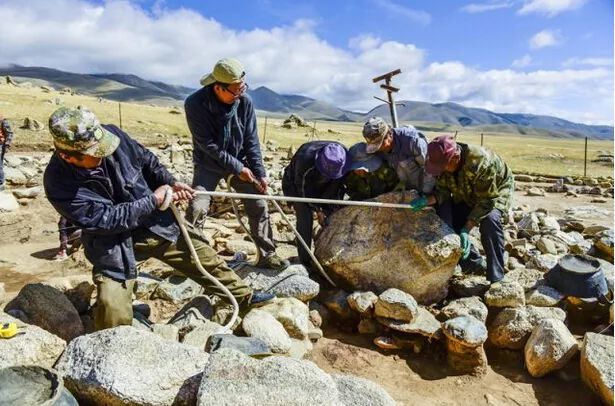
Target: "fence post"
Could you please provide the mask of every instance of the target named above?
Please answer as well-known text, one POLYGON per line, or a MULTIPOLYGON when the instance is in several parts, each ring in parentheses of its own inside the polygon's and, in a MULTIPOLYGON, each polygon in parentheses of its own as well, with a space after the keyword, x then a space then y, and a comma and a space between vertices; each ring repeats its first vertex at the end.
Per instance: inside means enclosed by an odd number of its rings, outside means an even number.
POLYGON ((587 176, 587 160, 588 142, 588 137, 585 137, 585 141, 584 156, 584 180, 587 176))
POLYGON ((314 121, 312 132, 312 138, 311 136, 312 140, 311 138, 312 141, 316 139, 316 133, 315 135, 316 129, 316 121, 314 121))
POLYGON ((264 145, 266 141, 267 129, 267 117, 266 115, 264 124, 263 139, 263 143, 264 145))
POLYGON ((118 102, 119 121, 119 125, 120 129, 123 129, 122 122, 122 115, 121 102, 118 102))
POLYGON ((481 148, 483 145, 483 133, 481 133, 481 148))
POLYGON ((457 140, 457 136, 458 132, 456 129, 454 136, 454 140, 456 141, 457 140))

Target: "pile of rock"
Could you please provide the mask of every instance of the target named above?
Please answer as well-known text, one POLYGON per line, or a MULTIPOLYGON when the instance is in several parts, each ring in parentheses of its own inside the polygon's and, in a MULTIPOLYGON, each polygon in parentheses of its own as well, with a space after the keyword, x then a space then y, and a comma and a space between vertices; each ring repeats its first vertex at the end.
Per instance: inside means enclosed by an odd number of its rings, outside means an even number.
POLYGON ((285 128, 290 129, 294 127, 308 127, 309 125, 302 117, 295 114, 291 114, 282 124, 282 127, 285 128))

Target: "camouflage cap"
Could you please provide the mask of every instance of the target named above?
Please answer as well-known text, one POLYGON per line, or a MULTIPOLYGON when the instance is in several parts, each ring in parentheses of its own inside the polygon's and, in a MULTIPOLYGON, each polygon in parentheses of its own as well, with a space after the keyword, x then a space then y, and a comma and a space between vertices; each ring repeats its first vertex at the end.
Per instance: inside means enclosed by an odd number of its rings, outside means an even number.
POLYGON ((368 145, 367 144, 366 152, 370 154, 377 152, 382 144, 383 141, 390 129, 389 125, 380 117, 372 117, 364 124, 363 131, 363 135, 368 145))
POLYGON ((49 129, 53 139, 55 147, 62 150, 79 152, 85 155, 96 157, 105 157, 110 155, 116 150, 121 140, 114 134, 103 128, 94 114, 85 108, 81 107, 75 108, 62 107, 53 112, 49 119, 49 129))
POLYGON ((212 72, 202 77, 200 81, 202 86, 206 86, 216 82, 228 84, 238 83, 242 81, 245 75, 245 71, 241 62, 233 58, 223 58, 216 63, 212 72))

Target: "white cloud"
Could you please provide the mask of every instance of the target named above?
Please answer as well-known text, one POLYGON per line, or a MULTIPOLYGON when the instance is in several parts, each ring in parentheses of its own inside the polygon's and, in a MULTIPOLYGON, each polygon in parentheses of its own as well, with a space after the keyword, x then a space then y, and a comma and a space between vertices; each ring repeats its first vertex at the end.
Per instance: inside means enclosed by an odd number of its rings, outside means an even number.
POLYGON ((217 60, 226 56, 238 57, 245 65, 252 88, 263 85, 283 94, 301 94, 351 109, 366 111, 378 104, 372 96, 382 96, 384 92, 370 80, 375 76, 400 67, 403 73, 395 78, 393 83, 401 88, 398 99, 438 102, 452 101, 502 112, 527 112, 541 114, 555 114, 570 120, 586 120, 613 124, 613 76, 610 67, 590 67, 560 70, 520 72, 508 69, 481 71, 457 61, 426 62, 426 51, 412 44, 382 40, 369 34, 359 35, 349 41, 349 47, 338 48, 317 36, 313 20, 300 20, 291 25, 266 29, 234 30, 188 9, 175 9, 160 7, 154 12, 144 11, 138 3, 110 0, 98 6, 81 0, 30 0, 25 6, 23 0, 1 0, 0 8, 3 21, 10 21, 10 29, 0 31, 0 63, 16 63, 28 66, 45 66, 82 73, 107 72, 133 73, 147 79, 196 87, 201 76, 209 71, 217 60))
POLYGON ((480 13, 502 9, 512 7, 514 3, 511 1, 491 1, 493 2, 481 3, 471 3, 466 5, 461 8, 461 11, 474 14, 476 13, 480 13))
POLYGON ((511 65, 514 68, 523 68, 528 66, 531 64, 532 60, 531 56, 526 54, 522 57, 513 61, 511 65))
POLYGON ((530 48, 534 49, 538 49, 557 45, 561 42, 560 37, 559 31, 547 30, 543 30, 534 35, 529 41, 530 48))
POLYGON ((373 0, 374 3, 390 13, 399 16, 410 19, 416 23, 423 25, 429 25, 431 21, 431 15, 425 11, 413 9, 403 5, 397 3, 391 0, 373 0))
POLYGON ((532 13, 541 14, 551 17, 556 15, 562 12, 577 9, 583 6, 587 0, 525 0, 523 6, 517 13, 521 15, 532 14, 532 13))
POLYGON ((613 58, 605 58, 595 57, 593 58, 571 58, 563 62, 562 66, 566 67, 581 66, 585 65, 586 66, 600 66, 607 67, 613 65, 613 58))

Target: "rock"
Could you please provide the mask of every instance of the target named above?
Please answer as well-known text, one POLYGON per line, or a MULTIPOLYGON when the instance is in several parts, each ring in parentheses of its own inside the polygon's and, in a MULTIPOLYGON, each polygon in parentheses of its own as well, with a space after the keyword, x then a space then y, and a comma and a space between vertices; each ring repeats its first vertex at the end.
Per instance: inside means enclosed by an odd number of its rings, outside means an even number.
POLYGON ((561 228, 559 223, 555 217, 547 216, 545 216, 540 219, 540 223, 542 227, 543 231, 560 231, 560 227, 561 228))
POLYGON ((172 324, 178 327, 180 331, 180 338, 194 329, 205 324, 213 317, 214 313, 213 307, 210 300, 207 296, 197 296, 183 307, 169 320, 168 324, 172 324))
POLYGON ((382 325, 374 319, 361 319, 357 327, 357 331, 361 334, 370 335, 375 335, 379 333, 382 329, 382 325))
POLYGON ((170 301, 177 304, 192 298, 202 293, 203 287, 194 281, 188 278, 179 276, 172 276, 167 279, 160 282, 153 295, 154 298, 158 298, 170 301))
POLYGON ((302 301, 306 302, 317 296, 320 290, 320 285, 316 282, 309 278, 309 274, 303 265, 292 265, 280 273, 274 270, 256 268, 247 266, 235 270, 248 286, 255 290, 266 290, 279 297, 293 297, 302 301))
POLYGON ((201 349, 205 349, 207 343, 210 337, 214 335, 222 332, 223 326, 217 323, 207 320, 205 321, 191 330, 183 336, 182 343, 189 345, 195 346, 201 349))
POLYGON ((576 206, 565 210, 565 215, 567 219, 575 219, 579 218, 586 219, 602 218, 606 218, 610 216, 608 210, 598 208, 590 205, 591 206, 576 206))
POLYGON ((515 181, 524 182, 533 182, 534 180, 535 179, 531 176, 522 174, 515 174, 514 177, 515 181))
POLYGON ((543 255, 538 255, 531 258, 526 264, 526 268, 532 268, 537 269, 543 272, 546 272, 553 268, 558 263, 559 257, 555 255, 547 254, 541 254, 543 255))
POLYGON ((379 296, 374 309, 375 315, 379 317, 411 322, 418 314, 418 306, 416 301, 412 295, 395 288, 388 289, 379 296))
POLYGON ((138 276, 136 282, 136 287, 135 294, 136 298, 140 300, 144 300, 149 299, 152 294, 157 288, 161 281, 161 279, 148 274, 144 272, 140 272, 138 276))
POLYGON ((541 377, 551 372, 563 368, 578 351, 578 346, 576 340, 562 321, 555 319, 544 319, 533 330, 525 346, 524 354, 525 356, 525 364, 528 371, 533 377, 541 377))
POLYGON ((0 369, 12 366, 25 365, 36 365, 51 369, 66 347, 66 342, 60 338, 34 325, 26 324, 19 320, 5 313, 0 312, 0 324, 9 323, 16 323, 20 334, 10 339, 0 339, 0 369))
POLYGON ((465 315, 471 315, 483 323, 485 323, 488 315, 488 310, 479 297, 474 296, 472 297, 462 298, 451 301, 448 305, 441 309, 441 313, 447 319, 451 319, 465 315))
POLYGON ((290 337, 302 340, 307 338, 309 329, 309 308, 302 302, 294 298, 277 298, 272 302, 260 307, 259 310, 264 311, 270 314, 284 326, 290 337))
POLYGON ((529 196, 545 196, 545 192, 543 189, 536 187, 532 187, 526 191, 526 195, 529 196))
MULTIPOLYGON (((446 297, 449 281, 461 254, 458 237, 431 209, 415 213, 408 210, 394 210, 349 206, 337 211, 328 218, 330 224, 325 227, 316 241, 315 252, 318 259, 326 268, 330 276, 352 291, 372 291, 378 293, 390 288, 396 288, 412 295, 419 303, 428 304, 436 302, 446 297)), ((374 199, 383 202, 400 202, 400 193, 389 193, 374 199)), ((403 195, 407 202, 418 196, 415 192, 408 192, 403 195)))
POLYGON ((242 324, 243 329, 248 336, 257 338, 263 341, 270 347, 272 352, 277 353, 288 353, 292 345, 290 338, 283 325, 278 321, 270 313, 257 309, 251 309, 244 318, 242 324))
POLYGON ((490 307, 521 307, 525 305, 525 300, 524 289, 519 283, 512 281, 511 282, 503 280, 492 284, 489 290, 484 295, 486 305, 490 307))
POLYGON ((30 117, 26 117, 23 122, 21 128, 33 131, 40 131, 44 129, 45 128, 43 124, 39 121, 30 117))
POLYGON ((41 284, 27 284, 21 290, 18 295, 5 306, 5 312, 10 312, 16 310, 23 313, 27 319, 25 322, 36 325, 54 334, 67 341, 69 341, 80 335, 84 334, 84 328, 77 311, 73 305, 63 293, 53 287, 41 284))
POLYGON ((340 406, 395 406, 396 403, 385 390, 373 382, 369 380, 349 375, 343 375, 333 374, 332 377, 336 385, 340 399, 340 406))
POLYGON ((311 362, 286 357, 274 356, 259 360, 251 358, 237 351, 226 349, 221 349, 211 354, 210 360, 204 371, 198 394, 197 406, 220 405, 245 405, 292 406, 315 405, 332 406, 341 404, 336 384, 331 377, 311 362))
POLYGON ((486 340, 488 336, 487 330, 484 324, 472 316, 468 315, 464 315, 448 320, 442 324, 442 330, 447 339, 448 360, 448 364, 451 369, 458 373, 464 374, 481 375, 486 373, 487 361, 486 355, 483 348, 483 344, 486 340))
POLYGON ((19 208, 19 204, 15 198, 11 193, 4 191, 0 191, 0 213, 5 212, 9 212, 17 210, 19 208))
POLYGON ((354 292, 347 297, 348 305, 349 303, 350 308, 357 312, 364 317, 371 317, 376 303, 378 300, 378 296, 373 293, 374 292, 354 292))
POLYGON ((581 361, 580 365, 582 381, 595 393, 599 396, 604 404, 608 405, 612 405, 614 400, 614 381, 613 372, 614 356, 613 352, 615 343, 613 337, 589 332, 585 334, 581 350, 581 361))
POLYGON ((466 276, 459 278, 453 278, 451 282, 451 286, 454 292, 459 296, 464 297, 479 296, 483 296, 485 292, 489 291, 490 286, 490 282, 483 276, 466 276))
POLYGON ((42 187, 38 186, 34 186, 36 187, 32 187, 23 189, 13 189, 12 191, 13 195, 17 198, 26 198, 30 199, 35 198, 42 192, 42 187))
POLYGON ((557 248, 554 242, 550 239, 544 237, 539 239, 536 243, 536 247, 539 249, 542 254, 549 254, 556 255, 558 252, 557 248))
POLYGON ((348 303, 347 299, 348 295, 345 291, 337 289, 332 291, 324 297, 322 303, 325 307, 327 309, 333 313, 339 318, 343 320, 354 319, 356 315, 351 309, 348 303))
POLYGON ((256 246, 250 241, 236 239, 227 240, 225 245, 226 249, 225 248, 225 253, 232 255, 238 252, 243 252, 249 254, 247 255, 252 255, 256 254, 256 246))
POLYGON ((596 238, 594 244, 597 250, 601 252, 611 259, 611 263, 613 260, 614 252, 614 248, 613 229, 602 231, 596 234, 595 237, 596 238))
POLYGON ((561 293, 555 289, 546 285, 542 285, 535 288, 525 293, 526 305, 531 305, 539 307, 551 307, 556 306, 563 300, 565 296, 561 293))
POLYGON ((606 231, 610 229, 609 227, 601 225, 591 225, 586 227, 581 231, 586 235, 591 236, 595 236, 599 233, 603 231, 606 231))
MULTIPOLYGON (((158 335, 163 338, 172 341, 179 341, 179 329, 177 326, 170 324, 154 324, 152 329, 153 333, 158 335)), ((204 343, 202 347, 204 349, 204 343)))
POLYGON ((505 308, 498 314, 489 327, 489 340, 496 348, 504 348, 516 350, 523 348, 533 329, 542 320, 551 318, 559 320, 563 322, 566 318, 566 313, 561 309, 553 307, 544 307, 526 306, 515 308, 505 308))
POLYGON ((222 349, 231 349, 242 353, 249 356, 256 355, 261 356, 267 354, 271 354, 271 348, 263 341, 253 337, 239 337, 229 334, 213 334, 208 340, 205 349, 205 351, 212 353, 222 349))
POLYGON ((308 331, 308 339, 312 341, 316 341, 320 339, 324 336, 323 330, 317 327, 311 326, 308 331))
POLYGON ((291 347, 288 352, 288 356, 297 359, 302 359, 306 357, 313 349, 313 345, 311 341, 307 338, 302 340, 294 339, 296 338, 291 338, 291 347))
POLYGON ((535 213, 525 213, 522 217, 517 223, 517 227, 519 231, 523 231, 526 234, 530 236, 536 234, 540 232, 540 227, 538 218, 535 213))
POLYGON ((429 338, 440 338, 440 323, 430 312, 419 306, 418 312, 412 322, 408 322, 401 320, 379 317, 376 318, 377 321, 388 328, 406 333, 423 335, 429 338))
POLYGON ((309 321, 316 327, 321 327, 323 321, 321 316, 318 310, 313 309, 309 311, 309 321))
POLYGON ((169 405, 174 404, 194 404, 202 372, 209 359, 209 354, 193 347, 166 340, 152 333, 137 330, 128 326, 120 326, 80 337, 71 342, 55 367, 64 377, 65 385, 81 403, 106 405, 129 404, 169 405))
POLYGON ((89 310, 92 298, 93 293, 96 289, 95 285, 91 281, 83 281, 73 288, 64 291, 64 293, 68 299, 73 305, 79 314, 83 314, 89 310))
POLYGON ((529 291, 535 288, 535 287, 544 283, 544 273, 536 269, 528 269, 524 268, 522 269, 512 270, 505 275, 503 280, 509 282, 516 282, 522 286, 525 291, 529 291))

